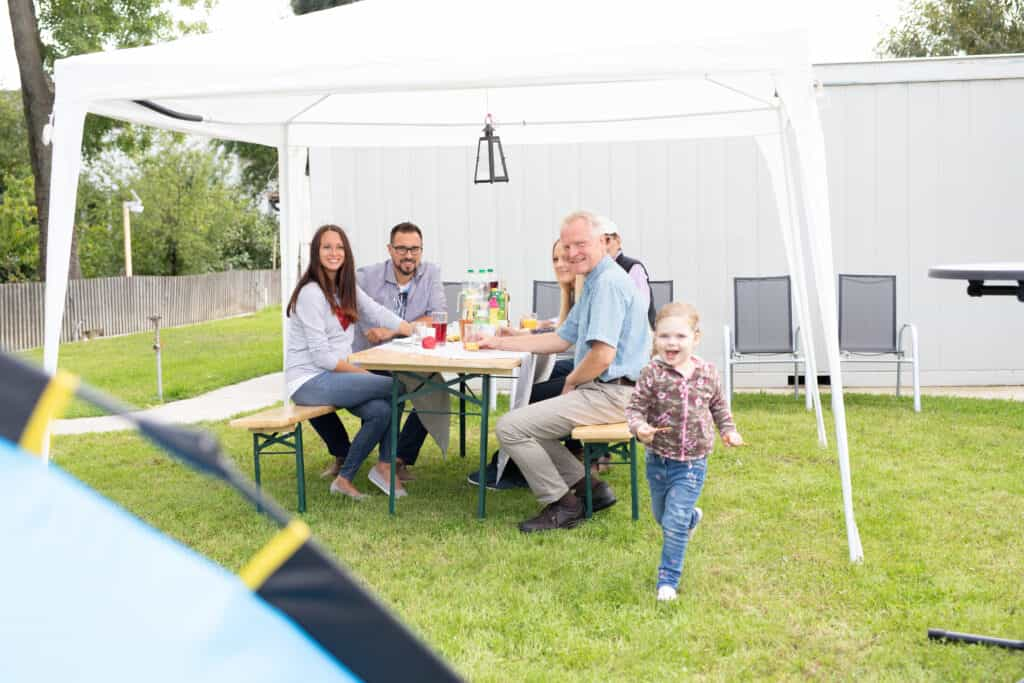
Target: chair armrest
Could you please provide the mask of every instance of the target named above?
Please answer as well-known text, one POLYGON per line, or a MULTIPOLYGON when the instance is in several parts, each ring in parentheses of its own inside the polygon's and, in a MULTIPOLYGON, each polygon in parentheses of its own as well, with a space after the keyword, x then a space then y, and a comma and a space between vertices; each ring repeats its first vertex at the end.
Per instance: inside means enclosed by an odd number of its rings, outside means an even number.
POLYGON ((906 353, 903 347, 903 335, 905 330, 910 329, 912 359, 916 360, 918 356, 918 337, 916 325, 912 323, 905 323, 900 329, 898 333, 897 344, 897 355, 902 356, 906 353))

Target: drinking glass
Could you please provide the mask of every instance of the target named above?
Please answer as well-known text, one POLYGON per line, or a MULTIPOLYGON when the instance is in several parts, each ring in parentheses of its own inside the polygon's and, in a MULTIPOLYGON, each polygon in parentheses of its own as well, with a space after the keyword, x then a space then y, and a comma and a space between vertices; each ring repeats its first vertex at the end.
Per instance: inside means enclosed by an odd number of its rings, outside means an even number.
POLYGON ((446 343, 448 318, 447 312, 444 311, 432 312, 432 321, 434 336, 437 344, 442 345, 446 343))
POLYGON ((526 314, 524 314, 521 319, 520 324, 521 329, 528 330, 532 330, 537 329, 538 323, 537 315, 534 311, 526 314))

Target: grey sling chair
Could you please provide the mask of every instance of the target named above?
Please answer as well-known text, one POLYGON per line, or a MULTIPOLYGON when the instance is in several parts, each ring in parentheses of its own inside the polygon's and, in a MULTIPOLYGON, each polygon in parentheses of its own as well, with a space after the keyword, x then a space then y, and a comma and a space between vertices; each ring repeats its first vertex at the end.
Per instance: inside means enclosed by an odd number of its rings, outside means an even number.
MULTIPOLYGON (((463 286, 463 282, 444 281, 443 286, 447 305, 449 326, 454 325, 457 332, 458 324, 460 316, 459 303, 459 299, 463 286)), ((451 332, 451 327, 449 327, 449 335, 451 332)))
MULTIPOLYGON (((557 281, 542 281, 534 280, 533 285, 533 298, 531 311, 536 313, 538 321, 544 321, 559 317, 561 305, 561 287, 557 281)), ((556 355, 556 360, 573 360, 574 354, 571 349, 556 355)))
POLYGON ((883 363, 892 363, 896 365, 896 397, 900 396, 903 364, 911 365, 914 396, 914 412, 921 412, 918 354, 918 337, 916 327, 908 322, 897 329, 896 294, 896 275, 839 274, 838 318, 839 322, 839 345, 842 362, 883 363), (910 354, 904 348, 904 333, 908 329, 910 333, 910 354))
MULTIPOLYGON (((794 398, 799 396, 800 365, 806 362, 800 344, 801 338, 799 325, 794 329, 790 277, 786 275, 769 277, 734 277, 734 310, 735 330, 725 326, 723 339, 725 360, 723 378, 723 389, 730 407, 734 384, 734 369, 736 365, 763 364, 793 364, 794 398)), ((806 392, 807 410, 811 408, 810 392, 806 392)))
POLYGON ((674 282, 671 280, 652 280, 650 283, 654 307, 656 314, 665 305, 673 301, 674 293, 674 282))

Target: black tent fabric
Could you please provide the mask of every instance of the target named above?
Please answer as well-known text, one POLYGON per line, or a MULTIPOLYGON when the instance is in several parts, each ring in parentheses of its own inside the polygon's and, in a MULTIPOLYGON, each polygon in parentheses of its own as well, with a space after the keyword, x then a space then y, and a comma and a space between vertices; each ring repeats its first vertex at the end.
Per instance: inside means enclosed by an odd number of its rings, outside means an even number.
POLYGON ((47 423, 61 413, 74 394, 134 422, 146 436, 191 467, 227 482, 283 528, 241 571, 240 579, 266 602, 284 614, 349 671, 361 680, 407 680, 460 681, 454 671, 425 645, 314 542, 307 524, 290 516, 235 470, 211 435, 201 431, 163 424, 135 416, 123 405, 86 386, 80 386, 76 378, 64 372, 53 377, 10 356, 0 354, 0 437, 39 454, 45 440, 47 423))

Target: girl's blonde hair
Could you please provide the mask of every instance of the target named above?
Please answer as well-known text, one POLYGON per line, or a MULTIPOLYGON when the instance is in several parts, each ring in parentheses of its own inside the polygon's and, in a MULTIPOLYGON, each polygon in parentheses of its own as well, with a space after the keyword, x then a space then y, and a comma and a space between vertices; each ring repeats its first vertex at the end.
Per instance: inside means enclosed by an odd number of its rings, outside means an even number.
MULTIPOLYGON (((672 302, 663 306, 658 312, 655 319, 655 332, 659 323, 664 319, 672 317, 681 317, 685 318, 695 333, 700 331, 700 315, 696 308, 692 305, 687 303, 672 302)), ((654 346, 655 335, 652 339, 651 357, 654 358, 656 354, 654 346)))
POLYGON ((692 305, 687 303, 672 302, 663 306, 658 312, 655 319, 655 328, 664 319, 671 317, 682 317, 686 319, 695 332, 700 330, 700 315, 696 308, 692 305))

